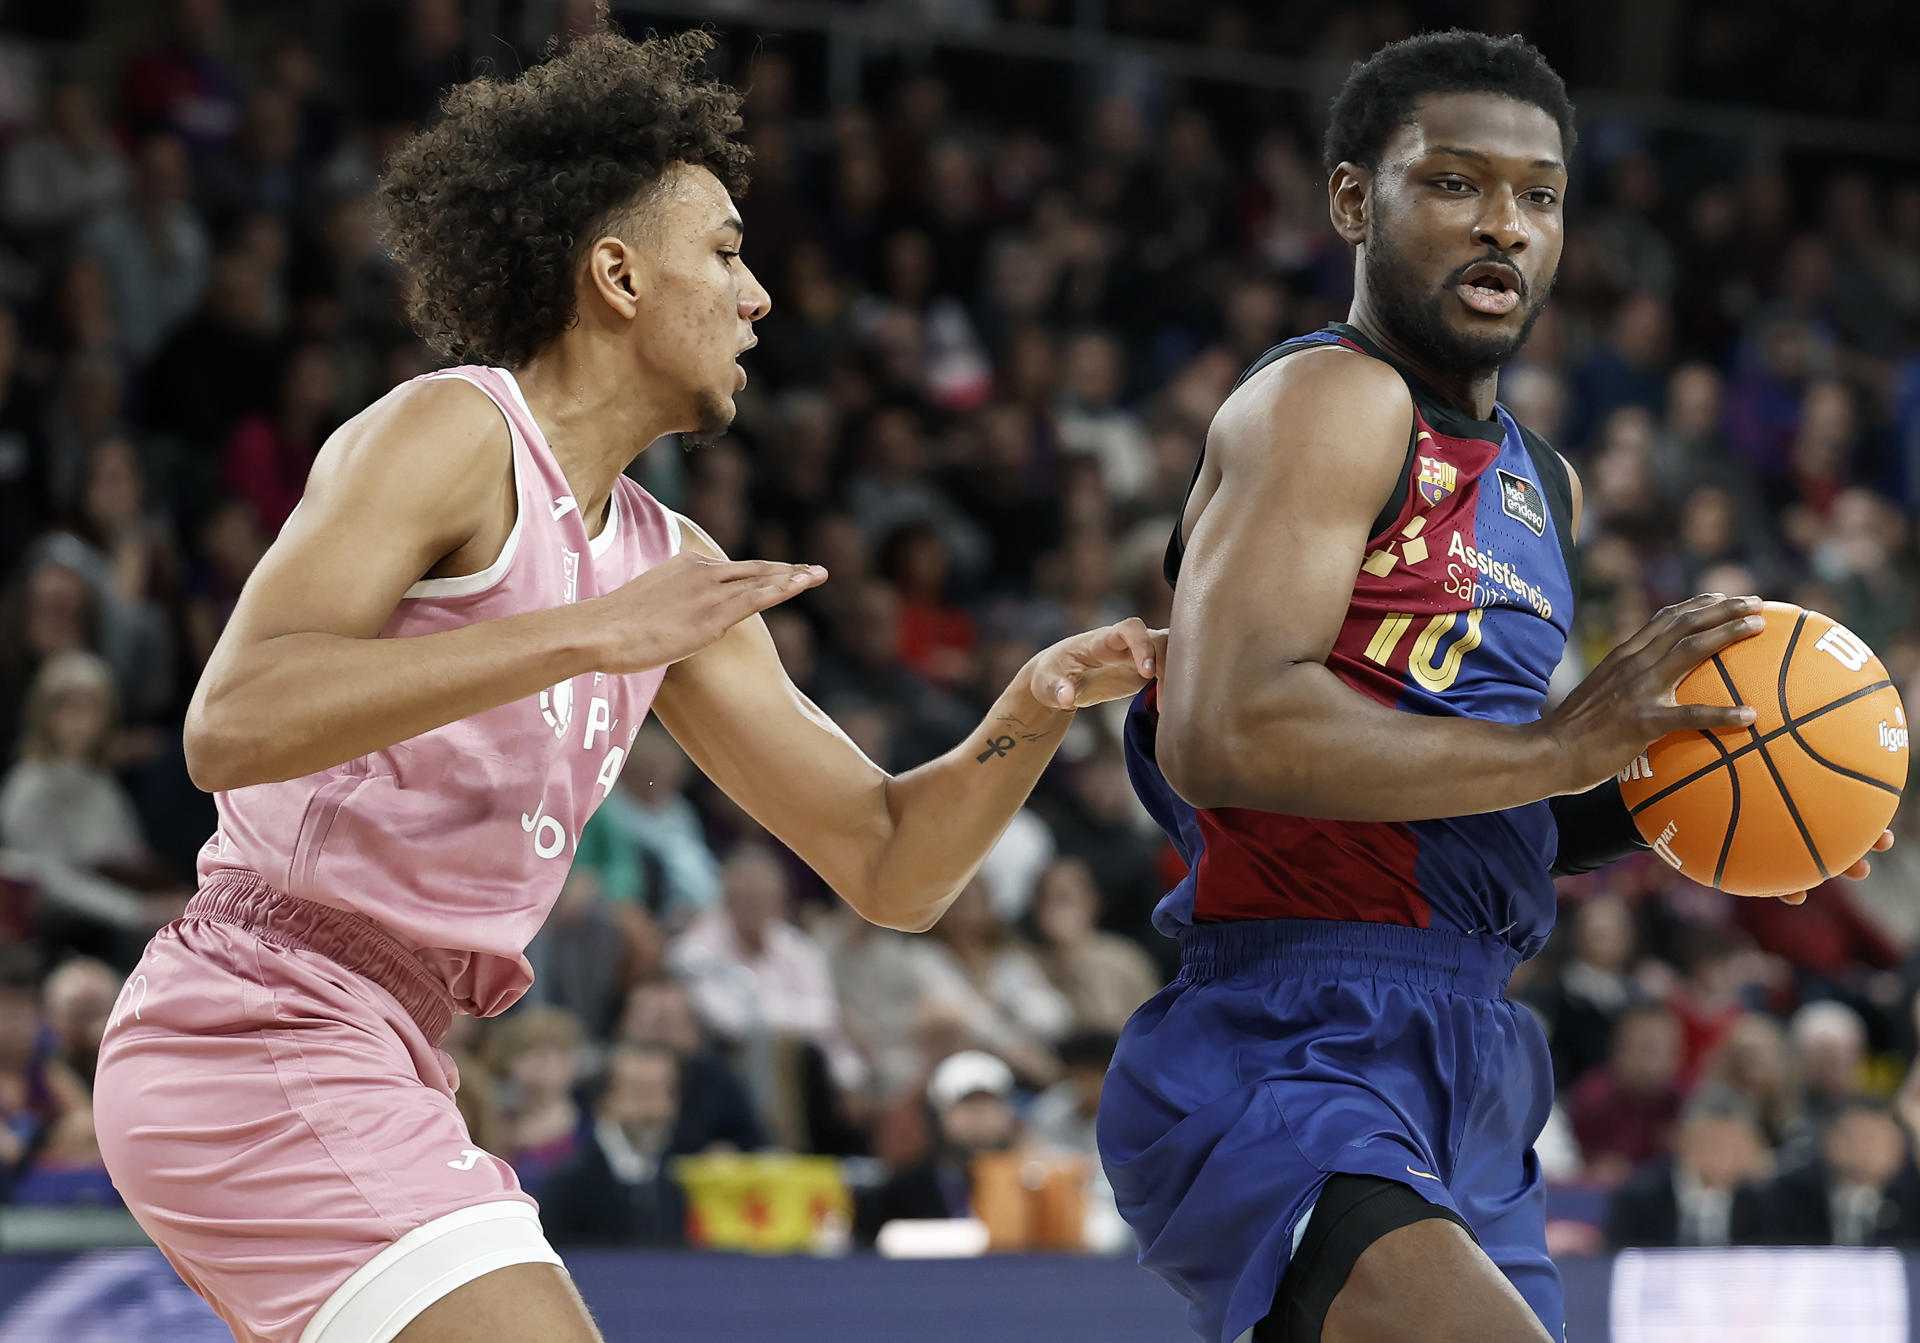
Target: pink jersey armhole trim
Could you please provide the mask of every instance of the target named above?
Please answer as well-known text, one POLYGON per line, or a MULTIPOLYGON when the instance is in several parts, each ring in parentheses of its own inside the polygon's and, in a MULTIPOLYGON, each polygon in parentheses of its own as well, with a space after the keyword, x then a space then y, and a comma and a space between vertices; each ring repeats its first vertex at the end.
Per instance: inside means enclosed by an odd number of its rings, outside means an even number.
MULTIPOLYGON (((469 596, 488 590, 503 578, 516 552, 525 524, 525 509, 520 460, 520 434, 494 393, 478 380, 461 371, 451 370, 428 376, 457 378, 473 385, 495 403, 508 426, 516 505, 515 521, 499 555, 486 568, 473 574, 421 579, 409 587, 402 595, 402 600, 469 596)), ((496 370, 502 373, 515 399, 524 410, 525 403, 510 375, 503 370, 496 370)))

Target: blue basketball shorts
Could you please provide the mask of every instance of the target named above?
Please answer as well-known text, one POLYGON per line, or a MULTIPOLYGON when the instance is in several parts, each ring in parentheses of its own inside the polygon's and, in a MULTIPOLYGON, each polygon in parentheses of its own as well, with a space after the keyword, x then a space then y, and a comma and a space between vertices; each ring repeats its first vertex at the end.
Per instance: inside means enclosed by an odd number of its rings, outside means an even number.
POLYGON ((1530 1013, 1504 996, 1519 955, 1501 939, 1394 925, 1308 920, 1200 924, 1183 936, 1182 972, 1128 1022, 1105 1083, 1097 1124, 1101 1157, 1121 1211, 1140 1238, 1141 1262, 1188 1299, 1190 1325, 1206 1343, 1238 1343, 1272 1310, 1286 1267, 1324 1182, 1337 1172, 1387 1178, 1458 1214, 1557 1340, 1563 1332, 1562 1285, 1545 1248, 1545 1188, 1532 1148, 1552 1105, 1552 1071, 1544 1035, 1530 1013))

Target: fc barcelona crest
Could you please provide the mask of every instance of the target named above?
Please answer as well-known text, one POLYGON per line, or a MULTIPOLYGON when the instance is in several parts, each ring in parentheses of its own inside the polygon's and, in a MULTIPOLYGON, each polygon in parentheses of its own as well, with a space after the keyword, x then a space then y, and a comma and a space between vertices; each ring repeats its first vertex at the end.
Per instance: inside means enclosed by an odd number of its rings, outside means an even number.
POLYGON ((1418 486, 1421 497, 1430 505, 1437 505, 1454 492, 1457 486, 1458 476, 1458 466, 1424 455, 1419 457, 1419 467, 1418 486))

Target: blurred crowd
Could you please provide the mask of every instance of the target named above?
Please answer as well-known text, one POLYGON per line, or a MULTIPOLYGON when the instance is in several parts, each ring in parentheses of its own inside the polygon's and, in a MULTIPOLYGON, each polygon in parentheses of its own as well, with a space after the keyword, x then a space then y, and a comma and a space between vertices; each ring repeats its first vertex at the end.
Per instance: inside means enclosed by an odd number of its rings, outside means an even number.
MULTIPOLYGON (((186 700, 243 582, 298 499, 315 451, 339 422, 432 362, 405 325, 368 203, 382 153, 474 67, 458 0, 334 6, 332 42, 204 0, 174 0, 100 40, 41 5, 0 14, 0 1117, 0 1201, 112 1203, 86 1112, 93 1051, 146 936, 181 911, 213 810, 186 778, 178 734, 186 700)), ((874 69, 862 101, 829 106, 816 58, 752 41, 748 14, 720 64, 748 93, 747 256, 774 296, 732 433, 701 450, 656 443, 632 474, 736 554, 824 563, 832 581, 768 617, 788 672, 876 761, 905 769, 960 741, 1035 648, 1126 614, 1167 621, 1160 557, 1209 421, 1243 367, 1275 342, 1346 315, 1352 263, 1328 227, 1314 111, 1304 100, 1144 75, 1009 78, 937 55, 874 69)), ((1178 964, 1149 915, 1182 868, 1130 791, 1113 710, 1082 714, 1030 804, 938 928, 917 938, 867 926, 701 777, 657 724, 641 732, 616 789, 585 831, 559 906, 530 951, 539 979, 525 1004, 496 1022, 462 1019, 451 1042, 476 1142, 512 1160, 557 1240, 675 1244, 695 1228, 675 1158, 728 1150, 833 1157, 853 1191, 850 1235, 978 1207, 983 1156, 1049 1153, 1081 1162, 1088 1248, 1125 1247, 1093 1159, 1092 1117, 1117 1030, 1178 964)), ((1558 290, 1501 397, 1573 460, 1586 482, 1581 601, 1563 688, 1664 603, 1700 590, 1757 591, 1835 614, 1876 647, 1902 686, 1920 685, 1912 519, 1920 502, 1920 173, 1870 172, 1596 118, 1585 126, 1558 290)), ((1543 1145, 1558 1244, 1920 1241, 1920 1090, 1903 1089, 1920 977, 1920 829, 1901 817, 1904 839, 1865 882, 1824 886, 1799 908, 1722 896, 1646 858, 1564 883, 1561 932, 1514 986, 1549 1031, 1561 1095, 1543 1145)), ((519 26, 488 52, 509 70, 591 5, 503 6, 519 26)), ((1366 6, 1387 41, 1402 6, 1366 6)))

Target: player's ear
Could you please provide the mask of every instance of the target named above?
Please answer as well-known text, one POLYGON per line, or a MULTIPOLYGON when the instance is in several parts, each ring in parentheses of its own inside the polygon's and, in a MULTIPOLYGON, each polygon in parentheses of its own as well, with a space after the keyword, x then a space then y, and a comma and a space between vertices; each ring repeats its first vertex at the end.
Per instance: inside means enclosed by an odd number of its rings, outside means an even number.
POLYGON ((599 238, 590 249, 586 261, 586 280, 598 296, 619 317, 630 319, 637 315, 641 282, 638 270, 639 256, 636 250, 620 239, 610 235, 599 238))
POLYGON ((1350 161, 1342 161, 1332 172, 1328 185, 1330 222, 1349 247, 1365 243, 1370 203, 1368 194, 1372 179, 1371 171, 1350 161))

